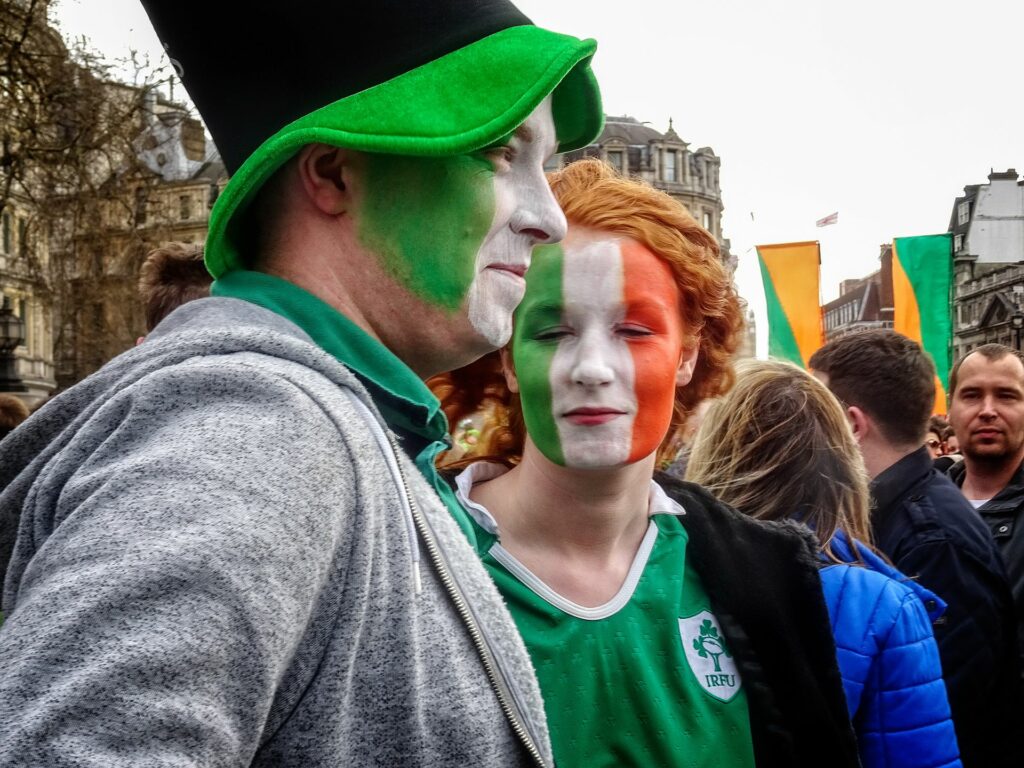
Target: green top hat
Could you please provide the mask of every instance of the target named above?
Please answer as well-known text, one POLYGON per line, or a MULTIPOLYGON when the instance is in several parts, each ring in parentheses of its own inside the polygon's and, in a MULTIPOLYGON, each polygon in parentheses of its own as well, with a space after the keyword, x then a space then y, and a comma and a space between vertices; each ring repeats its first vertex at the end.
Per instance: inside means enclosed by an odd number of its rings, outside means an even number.
POLYGON ((550 93, 560 152, 586 146, 600 131, 603 117, 598 86, 589 65, 597 44, 537 28, 507 0, 377 0, 363 4, 321 0, 300 5, 276 3, 201 3, 196 0, 142 0, 145 7, 233 175, 212 211, 206 247, 206 266, 215 277, 243 265, 232 226, 266 180, 304 144, 325 143, 363 151, 424 156, 444 156, 480 150, 513 132, 550 93))

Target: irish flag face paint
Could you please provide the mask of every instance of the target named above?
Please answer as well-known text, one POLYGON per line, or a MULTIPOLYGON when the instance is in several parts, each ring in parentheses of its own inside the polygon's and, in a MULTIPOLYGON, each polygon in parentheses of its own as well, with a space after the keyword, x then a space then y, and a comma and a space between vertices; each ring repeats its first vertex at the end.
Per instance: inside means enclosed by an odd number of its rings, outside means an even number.
POLYGON ((378 155, 367 155, 364 199, 359 222, 359 240, 399 283, 427 304, 444 310, 456 321, 466 322, 494 348, 506 344, 511 334, 512 313, 525 291, 524 275, 529 265, 533 246, 540 241, 556 241, 565 235, 565 221, 544 178, 543 164, 557 146, 549 96, 516 132, 499 145, 472 155, 436 158, 378 155))
POLYGON ((617 466, 638 461, 655 451, 669 430, 676 387, 688 381, 690 355, 684 355, 679 292, 670 267, 638 242, 604 233, 573 233, 565 245, 537 248, 528 277, 526 295, 516 314, 512 352, 527 430, 532 441, 549 460, 568 467, 593 468, 617 466))

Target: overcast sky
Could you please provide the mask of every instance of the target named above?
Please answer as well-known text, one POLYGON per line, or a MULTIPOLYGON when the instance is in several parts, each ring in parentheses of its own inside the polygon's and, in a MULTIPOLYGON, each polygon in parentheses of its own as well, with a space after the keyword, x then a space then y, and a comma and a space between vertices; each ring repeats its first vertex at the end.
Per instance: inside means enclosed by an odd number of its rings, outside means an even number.
MULTIPOLYGON (((713 0, 699 3, 640 0, 613 4, 582 0, 520 0, 516 3, 539 25, 600 42, 594 63, 608 114, 629 114, 664 131, 671 116, 678 133, 695 148, 710 145, 722 159, 723 229, 739 259, 739 289, 758 312, 763 347, 763 298, 754 244, 819 239, 822 247, 822 294, 826 301, 836 296, 840 279, 863 276, 877 268, 878 246, 894 237, 946 231, 954 198, 966 184, 985 182, 990 169, 1024 168, 1024 60, 1021 55, 1024 3, 1017 0, 857 0, 713 0), (816 229, 815 220, 838 210, 839 225, 816 229)), ((160 47, 138 0, 59 0, 56 17, 66 36, 86 35, 99 51, 115 57, 132 47, 160 57, 160 47)))

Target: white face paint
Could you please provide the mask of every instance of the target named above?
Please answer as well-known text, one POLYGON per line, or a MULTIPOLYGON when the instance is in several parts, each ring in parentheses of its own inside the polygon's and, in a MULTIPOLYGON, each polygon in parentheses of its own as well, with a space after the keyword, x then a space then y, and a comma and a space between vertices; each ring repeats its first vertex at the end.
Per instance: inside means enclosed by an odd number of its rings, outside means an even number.
POLYGON ((468 292, 468 320, 474 330, 495 349, 508 343, 512 330, 512 314, 525 292, 524 276, 529 266, 533 247, 538 244, 557 242, 564 238, 566 230, 565 217, 555 200, 544 176, 543 164, 558 148, 549 95, 517 130, 508 143, 489 152, 495 167, 494 185, 496 208, 492 225, 475 261, 475 275, 468 292))
POLYGON ((614 240, 605 239, 566 246, 563 273, 564 321, 567 332, 560 340, 550 368, 552 407, 566 466, 584 468, 610 467, 626 463, 630 456, 637 401, 634 385, 635 371, 628 340, 618 331, 627 313, 623 300, 624 275, 619 243, 614 240))

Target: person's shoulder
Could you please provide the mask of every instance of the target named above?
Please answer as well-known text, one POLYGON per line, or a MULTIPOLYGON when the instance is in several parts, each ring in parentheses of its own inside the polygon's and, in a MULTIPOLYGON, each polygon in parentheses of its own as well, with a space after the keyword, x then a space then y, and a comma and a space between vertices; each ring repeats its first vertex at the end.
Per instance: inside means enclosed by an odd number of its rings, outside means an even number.
POLYGON ((886 637, 895 630, 899 636, 915 640, 928 634, 929 622, 924 604, 911 587, 887 575, 857 564, 830 564, 821 570, 822 587, 839 635, 848 643, 862 644, 871 638, 886 637))
POLYGON ((946 475, 934 471, 928 476, 923 495, 928 504, 924 508, 926 513, 954 543, 982 551, 995 550, 988 527, 957 485, 946 475))
POLYGON ((884 605, 890 608, 897 606, 907 599, 918 599, 913 589, 890 576, 856 563, 830 563, 821 569, 822 582, 828 591, 834 591, 838 599, 863 607, 884 605))
POLYGON ((659 471, 654 479, 670 499, 677 503, 686 513, 678 518, 691 534, 697 531, 719 542, 731 542, 736 546, 777 546, 806 553, 816 553, 819 545, 808 527, 792 520, 765 521, 755 519, 743 514, 717 498, 706 489, 694 483, 678 479, 659 471))
POLYGON ((933 471, 887 512, 884 534, 879 537, 879 545, 900 569, 912 573, 929 572, 929 586, 943 594, 936 584, 951 578, 950 574, 971 572, 977 575, 976 579, 965 580, 959 577, 956 581, 961 588, 973 585, 979 578, 983 581, 992 578, 1005 581, 1005 571, 989 528, 958 487, 947 478, 933 471))

